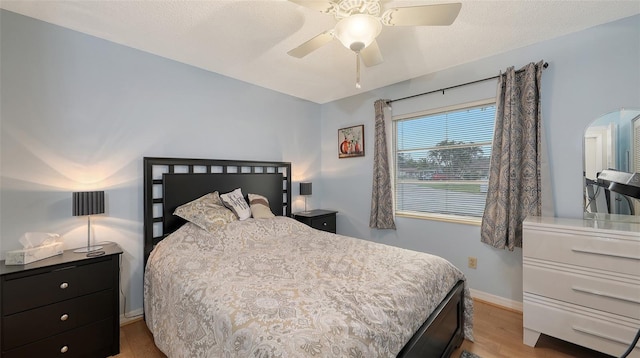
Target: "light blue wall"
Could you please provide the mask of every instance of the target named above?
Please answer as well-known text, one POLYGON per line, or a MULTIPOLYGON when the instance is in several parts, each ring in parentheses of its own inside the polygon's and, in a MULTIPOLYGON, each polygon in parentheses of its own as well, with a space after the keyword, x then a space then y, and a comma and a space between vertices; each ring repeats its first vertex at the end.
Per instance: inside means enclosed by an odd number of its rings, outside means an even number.
MULTIPOLYGON (((71 191, 105 189, 107 201, 107 214, 92 218, 96 240, 117 241, 124 250, 122 287, 127 297, 126 311, 139 313, 142 306, 142 157, 153 156, 291 161, 294 169, 293 179, 318 181, 320 162, 319 144, 320 106, 315 104, 136 50, 2 10, 0 16, 1 111, 0 118, 0 252, 21 248, 17 240, 24 232, 53 232, 63 234, 66 248, 79 247, 86 243, 86 217, 71 217, 71 191)), ((301 209, 303 204, 294 185, 294 209, 301 209)))
MULTIPOLYGON (((622 107, 638 108, 640 103, 640 15, 628 18, 456 67, 328 104, 322 106, 322 147, 323 207, 338 210, 338 233, 417 250, 429 252, 445 257, 464 270, 468 277, 472 288, 515 301, 522 301, 522 256, 520 248, 513 252, 494 249, 479 242, 479 227, 475 226, 397 217, 397 231, 376 231, 368 228, 372 177, 374 115, 373 102, 377 98, 394 99, 494 76, 509 66, 520 67, 543 59, 551 65, 542 75, 542 112, 549 149, 555 208, 558 216, 582 218, 582 151, 584 130, 589 123, 601 115, 622 107), (365 124, 366 157, 362 158, 337 159, 337 129, 358 124, 365 124), (467 269, 467 256, 478 257, 477 270, 467 269)), ((393 103, 393 113, 397 114, 487 98, 495 96, 495 80, 410 100, 393 103)), ((361 80, 366 83, 367 73, 365 67, 361 80)))

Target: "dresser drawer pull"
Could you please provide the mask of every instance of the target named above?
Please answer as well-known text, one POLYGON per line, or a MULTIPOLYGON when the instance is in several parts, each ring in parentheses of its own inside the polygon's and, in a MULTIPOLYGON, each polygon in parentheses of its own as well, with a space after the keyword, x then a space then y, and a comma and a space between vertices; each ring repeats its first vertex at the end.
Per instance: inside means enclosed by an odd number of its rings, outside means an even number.
POLYGON ((570 249, 574 252, 592 254, 598 255, 615 257, 622 258, 632 259, 636 260, 640 260, 640 257, 620 254, 614 253, 609 253, 603 252, 584 249, 571 248, 573 249, 570 249))
POLYGON ((611 341, 626 345, 630 344, 629 343, 629 342, 621 340, 621 339, 596 332, 583 328, 575 326, 572 326, 572 329, 578 332, 584 333, 593 336, 605 339, 611 341))
POLYGON ((69 318, 68 314, 63 314, 60 318, 61 321, 65 321, 69 318))
POLYGON ((68 350, 68 346, 63 346, 60 350, 61 353, 66 353, 68 350))
POLYGON ((604 297, 630 302, 638 304, 640 304, 640 300, 615 295, 594 290, 577 287, 572 287, 572 290, 576 291, 604 297))
POLYGON ((68 288, 69 284, 66 282, 64 282, 60 284, 60 288, 63 289, 64 289, 68 288))
POLYGON ((328 225, 327 222, 323 222, 323 226, 327 226, 328 225))

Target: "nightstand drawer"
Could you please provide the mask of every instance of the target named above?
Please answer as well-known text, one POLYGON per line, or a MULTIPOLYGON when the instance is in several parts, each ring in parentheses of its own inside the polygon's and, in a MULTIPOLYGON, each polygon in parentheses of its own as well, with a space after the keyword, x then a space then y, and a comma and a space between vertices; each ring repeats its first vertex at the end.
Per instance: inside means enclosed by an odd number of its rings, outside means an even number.
POLYGON ((313 228, 333 233, 336 233, 336 217, 337 211, 318 209, 312 210, 303 212, 299 212, 293 213, 293 217, 297 220, 313 228))
POLYGON ((317 218, 313 218, 312 217, 310 226, 316 229, 322 230, 330 232, 336 232, 336 219, 335 215, 330 215, 332 216, 328 216, 317 218))
POLYGON ((4 352, 2 358, 46 357, 102 357, 109 356, 114 340, 113 319, 106 319, 87 326, 68 331, 34 343, 4 352))
POLYGON ((68 269, 55 271, 13 280, 7 280, 4 285, 2 293, 3 314, 7 315, 54 302, 57 302, 77 296, 78 292, 78 284, 77 271, 74 266, 68 269))
POLYGON ((72 298, 81 295, 109 288, 112 283, 113 272, 110 259, 100 262, 77 266, 70 266, 48 272, 26 277, 8 278, 3 287, 2 296, 3 314, 7 315, 72 298))
POLYGON ((4 324, 3 349, 10 349, 36 341, 46 337, 110 317, 112 313, 112 308, 110 304, 113 298, 113 290, 108 290, 96 293, 11 315, 5 317, 4 324))

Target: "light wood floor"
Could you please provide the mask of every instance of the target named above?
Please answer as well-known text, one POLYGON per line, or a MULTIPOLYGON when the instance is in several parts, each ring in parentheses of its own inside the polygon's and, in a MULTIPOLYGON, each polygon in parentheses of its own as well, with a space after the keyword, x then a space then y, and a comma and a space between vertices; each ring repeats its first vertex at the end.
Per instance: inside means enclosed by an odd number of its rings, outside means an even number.
MULTIPOLYGON (((475 353, 483 358, 501 357, 510 358, 517 357, 521 358, 534 357, 554 358, 558 357, 603 358, 609 356, 546 336, 541 336, 535 349, 522 344, 523 335, 522 328, 522 313, 504 309, 475 299, 474 304, 474 328, 475 342, 464 341, 463 345, 453 353, 452 357, 458 358, 463 349, 475 353)), ((117 355, 118 358, 160 358, 167 357, 155 347, 151 334, 143 321, 139 320, 121 327, 121 354, 117 355)))

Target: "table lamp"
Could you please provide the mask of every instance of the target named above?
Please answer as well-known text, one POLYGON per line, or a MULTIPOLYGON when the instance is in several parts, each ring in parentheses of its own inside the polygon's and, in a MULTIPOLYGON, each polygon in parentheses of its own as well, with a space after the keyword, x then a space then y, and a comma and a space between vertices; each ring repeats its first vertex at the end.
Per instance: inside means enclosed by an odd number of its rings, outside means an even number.
POLYGON ((103 246, 91 246, 91 223, 90 216, 96 214, 101 214, 105 212, 105 208, 104 191, 92 191, 88 192, 73 192, 73 196, 72 200, 73 204, 72 210, 73 212, 73 216, 88 216, 88 226, 87 247, 74 250, 74 252, 85 252, 90 253, 101 249, 103 246))
POLYGON ((312 193, 312 183, 310 182, 301 182, 300 185, 300 195, 304 196, 305 202, 305 211, 303 212, 307 213, 307 196, 310 196, 312 193))

